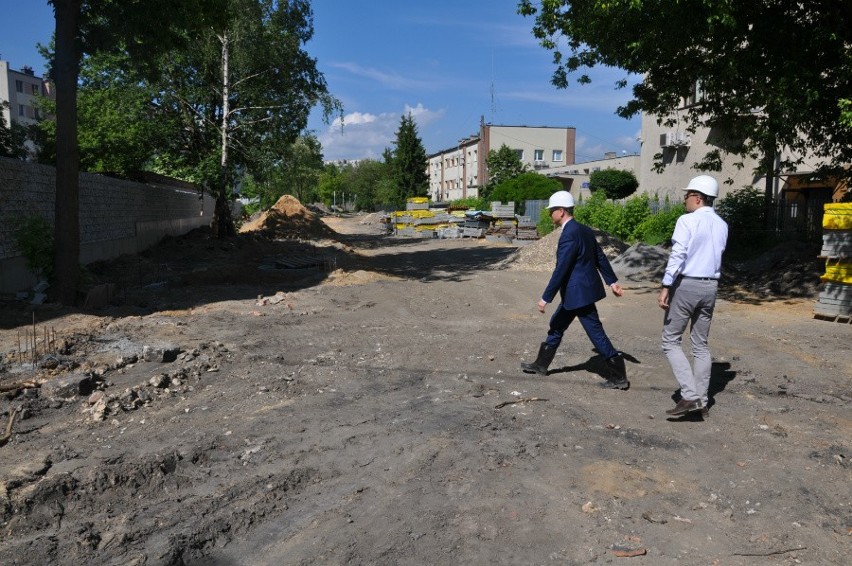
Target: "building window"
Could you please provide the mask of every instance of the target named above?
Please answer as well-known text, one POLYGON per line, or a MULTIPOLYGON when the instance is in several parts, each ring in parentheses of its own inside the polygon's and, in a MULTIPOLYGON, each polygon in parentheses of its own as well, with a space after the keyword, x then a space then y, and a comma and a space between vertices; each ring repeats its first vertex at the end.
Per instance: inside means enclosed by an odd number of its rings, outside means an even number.
POLYGON ((703 101, 704 95, 702 85, 700 79, 696 80, 692 87, 690 94, 684 99, 684 106, 686 107, 698 104, 703 101))
POLYGON ((21 116, 25 116, 26 114, 25 109, 25 105, 21 104, 19 104, 18 107, 18 115, 21 116))
POLYGON ((524 159, 524 151, 521 149, 515 149, 513 150, 517 156, 519 160, 523 161, 524 159))
POLYGON ((31 87, 31 91, 32 95, 39 95, 39 85, 37 84, 32 84, 31 87))
POLYGON ((563 154, 562 150, 553 150, 552 157, 552 161, 557 162, 562 162, 563 160, 563 154))
POLYGON ((544 150, 542 149, 535 149, 534 152, 534 160, 537 161, 543 161, 544 159, 544 150))
POLYGON ((41 118, 38 108, 34 108, 33 111, 33 116, 36 120, 40 120, 41 118))
POLYGON ((16 92, 21 93, 23 93, 23 81, 19 80, 16 80, 16 92))

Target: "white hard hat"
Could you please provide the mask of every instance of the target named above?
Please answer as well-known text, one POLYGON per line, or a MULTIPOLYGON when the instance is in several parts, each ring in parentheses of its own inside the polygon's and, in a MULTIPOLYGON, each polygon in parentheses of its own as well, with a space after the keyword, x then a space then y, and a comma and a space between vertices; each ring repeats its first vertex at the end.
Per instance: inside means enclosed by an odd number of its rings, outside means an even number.
POLYGON ((562 190, 564 191, 558 191, 550 197, 547 208, 551 209, 559 207, 564 208, 570 208, 575 206, 574 199, 570 192, 562 190))
POLYGON ((718 183, 712 176, 706 175, 701 175, 693 178, 689 183, 687 187, 681 190, 688 191, 695 191, 711 197, 718 197, 719 191, 718 183))

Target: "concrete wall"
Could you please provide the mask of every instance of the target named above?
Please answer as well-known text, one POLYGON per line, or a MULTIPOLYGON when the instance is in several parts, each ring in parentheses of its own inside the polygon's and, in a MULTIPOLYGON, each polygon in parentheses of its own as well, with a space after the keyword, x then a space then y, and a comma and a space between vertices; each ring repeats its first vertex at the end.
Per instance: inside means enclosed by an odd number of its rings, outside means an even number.
MULTIPOLYGON (((185 187, 169 187, 162 183, 145 184, 92 174, 80 173, 80 263, 87 264, 95 261, 113 258, 126 253, 135 254, 158 243, 163 237, 181 235, 199 226, 209 226, 213 219, 214 201, 210 196, 185 187)), ((15 242, 16 221, 32 215, 41 215, 53 223, 55 215, 55 171, 53 167, 4 158, 0 158, 0 292, 12 292, 30 287, 37 281, 28 270, 15 242)))

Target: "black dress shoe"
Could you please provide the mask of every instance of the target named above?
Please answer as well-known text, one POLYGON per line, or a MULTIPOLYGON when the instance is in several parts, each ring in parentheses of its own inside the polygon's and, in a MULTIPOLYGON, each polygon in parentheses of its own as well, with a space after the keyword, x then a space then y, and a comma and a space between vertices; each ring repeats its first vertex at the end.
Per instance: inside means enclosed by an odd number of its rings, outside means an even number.
POLYGON ((681 399, 674 408, 665 411, 666 414, 672 416, 681 416, 692 412, 701 411, 702 407, 701 401, 699 399, 691 400, 681 399))
POLYGON ((598 384, 599 387, 607 389, 616 389, 625 390, 629 389, 630 384, 627 379, 617 380, 615 381, 608 379, 598 384))

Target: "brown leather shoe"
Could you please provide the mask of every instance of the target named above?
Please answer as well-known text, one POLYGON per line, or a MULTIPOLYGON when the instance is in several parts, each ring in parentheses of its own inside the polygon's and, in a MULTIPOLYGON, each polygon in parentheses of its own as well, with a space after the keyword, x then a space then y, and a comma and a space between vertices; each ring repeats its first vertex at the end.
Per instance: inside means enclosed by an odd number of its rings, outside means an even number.
POLYGON ((701 401, 699 399, 691 400, 681 399, 674 408, 665 411, 666 414, 672 416, 681 416, 692 412, 701 411, 702 407, 701 401))

